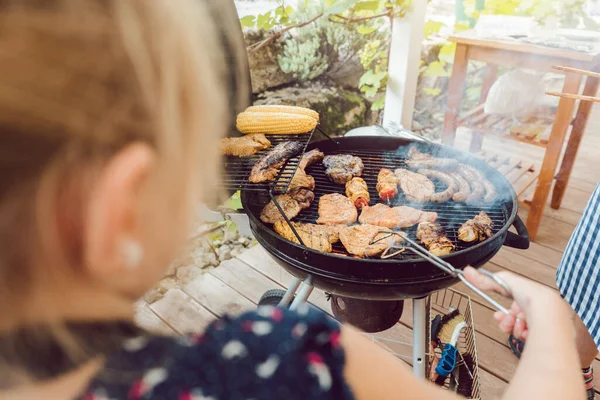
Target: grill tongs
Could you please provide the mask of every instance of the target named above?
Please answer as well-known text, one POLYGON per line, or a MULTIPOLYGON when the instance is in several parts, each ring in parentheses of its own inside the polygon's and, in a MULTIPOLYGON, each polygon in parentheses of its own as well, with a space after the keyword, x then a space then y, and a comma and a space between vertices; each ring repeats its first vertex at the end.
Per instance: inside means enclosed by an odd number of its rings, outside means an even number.
MULTIPOLYGON (((450 275, 461 280, 467 286, 483 298, 494 307, 498 310, 508 314, 508 310, 494 299, 469 282, 465 277, 463 271, 452 266, 451 264, 432 254, 422 246, 411 239, 404 232, 388 231, 380 231, 376 236, 383 232, 388 234, 371 241, 371 244, 387 239, 393 235, 398 235, 405 241, 411 244, 411 246, 402 246, 401 251, 407 250, 411 251, 450 275)), ((503 280, 493 273, 482 268, 479 268, 478 271, 489 277, 502 287, 506 294, 505 297, 512 300, 512 292, 509 286, 503 280)))

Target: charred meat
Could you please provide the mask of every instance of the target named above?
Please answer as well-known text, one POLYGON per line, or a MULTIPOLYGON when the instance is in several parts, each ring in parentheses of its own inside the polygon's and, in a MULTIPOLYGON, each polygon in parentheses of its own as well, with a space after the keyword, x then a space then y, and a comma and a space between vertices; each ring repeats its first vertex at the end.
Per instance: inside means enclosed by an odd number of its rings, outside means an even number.
POLYGON ((455 247, 451 240, 447 236, 443 228, 439 224, 432 222, 422 222, 418 224, 417 233, 417 237, 425 246, 429 252, 437 256, 443 256, 449 254, 454 251, 455 247))
POLYGON ((382 204, 377 204, 371 207, 364 207, 359 218, 360 224, 368 224, 388 228, 406 228, 414 225, 420 222, 427 221, 434 222, 437 218, 437 213, 433 212, 426 212, 405 206, 392 207, 382 204))
POLYGON ((466 200, 471 193, 470 186, 469 182, 462 177, 457 171, 454 171, 449 173, 454 179, 457 185, 457 190, 454 194, 452 198, 455 202, 461 203, 466 201, 466 200))
MULTIPOLYGON (((275 196, 276 201, 282 209, 287 217, 290 220, 298 215, 302 209, 298 201, 287 194, 275 196)), ((270 201, 263 209, 260 216, 261 221, 265 223, 273 224, 276 222, 285 220, 283 216, 273 201, 270 201)))
POLYGON ((326 169, 326 173, 330 180, 338 184, 344 184, 349 181, 354 177, 360 177, 364 168, 362 160, 358 157, 345 154, 343 155, 333 155, 325 156, 323 160, 323 164, 326 169))
POLYGON ((319 200, 318 211, 319 217, 316 222, 317 224, 330 225, 341 224, 348 225, 356 222, 358 215, 357 209, 349 198, 339 193, 334 193, 321 196, 319 200))
POLYGON ((270 147, 271 143, 264 134, 253 134, 240 137, 226 138, 221 139, 221 151, 223 155, 242 157, 248 157, 254 155, 259 151, 270 147))
POLYGON ((435 185, 429 178, 422 174, 413 172, 406 169, 400 168, 393 171, 399 181, 399 185, 403 192, 407 200, 417 202, 426 202, 430 201, 435 192, 435 185))
POLYGON ((399 178, 389 169, 383 168, 379 171, 377 182, 376 189, 379 194, 379 197, 384 201, 388 201, 395 197, 398 193, 398 186, 399 178))
POLYGON ((472 219, 467 220, 458 230, 458 237, 460 241, 467 242, 483 241, 492 236, 493 222, 485 212, 482 211, 472 219))
POLYGON ((356 208, 361 208, 369 205, 370 200, 370 196, 368 190, 367 184, 361 177, 355 177, 346 183, 346 196, 352 200, 356 208))
POLYGON ((431 201, 437 203, 442 203, 451 200, 453 196, 456 192, 458 187, 453 177, 449 174, 444 172, 431 169, 421 169, 417 172, 430 178, 436 179, 442 181, 446 185, 446 189, 431 196, 431 201))
POLYGON ((281 143, 273 148, 270 152, 258 161, 253 167, 250 174, 249 181, 253 183, 258 183, 273 180, 277 175, 280 169, 287 160, 301 152, 303 147, 301 143, 294 141, 290 141, 281 143))
POLYGON ((298 169, 305 170, 307 167, 316 162, 322 161, 324 157, 324 153, 322 152, 318 149, 314 149, 312 150, 307 152, 303 155, 298 167, 298 169))
POLYGON ((457 160, 449 158, 437 158, 430 154, 420 152, 415 148, 417 147, 413 147, 409 150, 408 155, 409 159, 405 162, 409 167, 414 170, 423 169, 438 169, 448 171, 456 169, 459 164, 457 160))
POLYGON ((317 149, 314 149, 304 154, 301 159, 297 169, 289 185, 286 193, 299 202, 302 209, 310 207, 310 205, 314 199, 315 179, 310 175, 306 174, 305 169, 306 167, 315 162, 322 160, 324 154, 317 149))
MULTIPOLYGON (((318 251, 329 253, 332 251, 332 244, 329 233, 321 226, 310 224, 291 222, 292 225, 302 240, 302 241, 305 246, 318 251)), ((274 231, 289 241, 300 244, 300 242, 292 230, 289 224, 285 221, 279 221, 274 224, 274 231)))
POLYGON ((374 243, 372 242, 389 234, 382 232, 383 228, 379 226, 365 224, 349 226, 340 231, 340 240, 348 252, 353 255, 360 257, 370 257, 379 255, 389 248, 402 241, 399 236, 393 235, 387 238, 374 243))

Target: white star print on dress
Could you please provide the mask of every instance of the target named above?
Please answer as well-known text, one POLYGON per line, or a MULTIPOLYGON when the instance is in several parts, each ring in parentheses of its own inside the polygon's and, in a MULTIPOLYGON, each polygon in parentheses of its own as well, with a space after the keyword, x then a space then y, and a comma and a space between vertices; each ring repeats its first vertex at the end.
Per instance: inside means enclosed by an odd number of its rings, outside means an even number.
POLYGON ((273 329, 272 324, 266 321, 257 321, 252 324, 252 331, 255 335, 260 336, 268 335, 272 330, 273 329))
POLYGON ((280 358, 275 355, 271 355, 266 361, 257 365, 256 370, 256 374, 263 379, 267 379, 271 377, 275 372, 279 366, 280 362, 280 358))
POLYGON ((149 342, 149 338, 144 336, 140 336, 140 337, 133 338, 126 340, 123 344, 123 348, 128 351, 133 352, 135 352, 141 350, 146 347, 146 346, 149 342))
POLYGON ((236 357, 243 357, 247 354, 247 350, 243 343, 237 340, 232 340, 227 343, 223 348, 221 354, 224 359, 228 360, 232 359, 236 357))

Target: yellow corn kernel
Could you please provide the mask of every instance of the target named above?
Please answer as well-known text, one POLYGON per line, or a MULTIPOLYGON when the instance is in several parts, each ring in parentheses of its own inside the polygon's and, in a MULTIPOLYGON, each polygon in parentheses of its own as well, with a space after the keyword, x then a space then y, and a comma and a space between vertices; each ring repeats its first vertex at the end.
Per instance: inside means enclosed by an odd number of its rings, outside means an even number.
POLYGON ((319 123, 319 114, 315 111, 308 108, 295 106, 281 105, 259 105, 257 106, 250 106, 244 111, 249 112, 272 112, 293 114, 304 115, 309 116, 313 118, 319 123))
POLYGON ((253 134, 257 133, 270 134, 298 134, 310 132, 316 127, 317 122, 314 118, 304 115, 275 112, 250 112, 246 111, 241 113, 237 116, 236 126, 239 131, 245 134, 253 134))

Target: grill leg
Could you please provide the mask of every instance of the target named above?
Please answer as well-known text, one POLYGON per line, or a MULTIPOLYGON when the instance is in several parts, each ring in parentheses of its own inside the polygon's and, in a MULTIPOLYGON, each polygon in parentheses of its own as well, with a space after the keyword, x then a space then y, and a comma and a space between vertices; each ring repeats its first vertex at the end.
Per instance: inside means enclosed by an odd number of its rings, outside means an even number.
POLYGON ((284 307, 284 308, 288 306, 296 291, 300 285, 301 281, 297 278, 294 278, 290 285, 288 287, 284 296, 278 305, 280 307, 284 307))
POLYGON ((413 299, 413 371, 416 376, 420 378, 425 378, 425 371, 426 367, 425 363, 426 355, 426 341, 427 333, 426 308, 427 298, 423 298, 419 299, 413 299))
POLYGON ((290 306, 290 310, 297 310, 298 306, 306 302, 308 298, 312 292, 314 288, 312 285, 312 282, 310 276, 305 282, 303 282, 298 294, 290 306))

